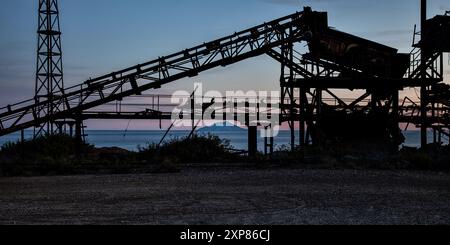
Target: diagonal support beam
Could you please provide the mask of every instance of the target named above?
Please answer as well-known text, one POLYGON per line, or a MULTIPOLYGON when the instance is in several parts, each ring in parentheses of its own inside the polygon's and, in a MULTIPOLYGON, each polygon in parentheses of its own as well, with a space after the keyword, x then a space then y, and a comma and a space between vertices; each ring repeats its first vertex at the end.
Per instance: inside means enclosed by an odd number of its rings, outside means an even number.
POLYGON ((306 69, 284 57, 283 56, 282 54, 272 49, 265 53, 269 56, 275 60, 285 65, 299 74, 306 78, 309 78, 314 77, 314 74, 310 72, 306 69))

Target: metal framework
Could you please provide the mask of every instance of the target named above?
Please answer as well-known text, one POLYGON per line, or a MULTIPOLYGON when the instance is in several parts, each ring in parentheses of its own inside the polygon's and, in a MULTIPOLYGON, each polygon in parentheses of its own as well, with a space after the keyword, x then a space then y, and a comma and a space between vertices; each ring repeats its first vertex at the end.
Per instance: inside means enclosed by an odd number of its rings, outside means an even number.
MULTIPOLYGON (((419 54, 412 57, 411 66, 403 78, 382 77, 370 76, 354 69, 349 72, 349 67, 323 59, 315 59, 308 55, 303 55, 296 65, 305 67, 302 71, 298 69, 286 69, 295 65, 282 64, 283 75, 282 92, 285 96, 282 102, 282 121, 289 123, 292 137, 292 150, 297 146, 294 140, 294 122, 299 122, 299 137, 298 146, 304 146, 310 144, 320 144, 321 138, 318 131, 321 127, 320 122, 332 121, 332 117, 328 119, 323 111, 324 107, 341 112, 351 112, 369 113, 373 111, 387 112, 383 115, 390 123, 390 136, 394 141, 402 140, 395 137, 401 137, 398 128, 399 123, 414 124, 425 129, 425 139, 427 139, 427 129, 434 129, 435 143, 442 141, 436 139, 436 133, 441 140, 441 134, 447 135, 449 134, 441 129, 448 128, 448 121, 444 115, 449 112, 448 107, 448 100, 438 94, 444 93, 448 96, 449 87, 439 90, 439 84, 443 81, 442 62, 442 52, 434 53, 428 57, 423 65, 417 60, 420 55, 420 49, 419 54), (399 103, 399 92, 405 88, 416 88, 425 87, 425 97, 422 96, 421 104, 408 105, 399 103), (335 94, 334 90, 365 90, 363 94, 352 102, 347 102, 335 94), (420 72, 425 67, 426 77, 422 78, 420 72), (324 101, 325 96, 333 100, 324 101), (292 96, 298 92, 298 96, 292 96)), ((285 53, 289 55, 297 53, 294 49, 285 53)), ((425 141, 423 146, 429 142, 425 141)))
MULTIPOLYGON (((64 94, 63 70, 62 57, 61 37, 58 2, 57 0, 39 0, 38 32, 37 61, 36 71, 35 92, 35 102, 38 103, 44 102, 44 105, 35 110, 36 117, 40 117, 51 116, 63 108, 51 103, 54 98, 59 97, 64 94)), ((55 132, 54 121, 50 120, 35 125, 34 135, 37 136, 43 134, 51 134, 55 132)))
MULTIPOLYGON (((47 56, 46 75, 39 90, 52 88, 47 93, 30 100, 0 108, 0 136, 31 127, 42 127, 40 131, 53 132, 53 124, 63 125, 65 119, 71 119, 75 122, 77 138, 82 136, 82 120, 93 119, 145 119, 160 120, 169 118, 169 113, 154 109, 136 113, 118 112, 89 112, 90 109, 132 96, 140 96, 143 92, 154 89, 183 78, 196 76, 201 72, 221 66, 225 66, 260 55, 266 54, 281 64, 280 86, 281 90, 280 121, 288 123, 291 133, 291 148, 295 149, 297 145, 295 132, 298 124, 298 145, 302 147, 309 144, 321 144, 331 122, 338 122, 334 119, 352 119, 352 114, 372 115, 364 119, 362 126, 375 125, 381 129, 381 133, 396 142, 401 141, 400 122, 412 124, 422 128, 422 146, 426 145, 427 130, 432 128, 439 143, 442 134, 448 135, 449 120, 444 116, 450 112, 450 89, 442 85, 443 77, 443 49, 430 48, 431 44, 425 41, 423 28, 421 41, 414 45, 414 50, 409 54, 396 54, 398 50, 329 28, 326 13, 313 11, 309 8, 297 13, 242 31, 226 37, 144 63, 89 80, 77 86, 64 89, 62 82, 62 69, 56 65, 61 63, 59 21, 56 1, 41 1, 56 7, 45 12, 51 16, 56 17, 50 28, 58 27, 58 31, 42 31, 47 34, 47 43, 52 50, 41 52, 47 56), (335 48, 336 53, 343 51, 335 44, 346 40, 353 42, 349 46, 359 45, 363 48, 348 56, 331 55, 317 47, 325 42, 327 47, 335 48), (399 91, 408 88, 421 88, 421 102, 417 103, 406 99, 400 104, 399 91), (362 95, 351 101, 340 98, 334 90, 363 90, 362 95), (299 51, 298 46, 309 45, 309 53, 299 51), (382 56, 382 62, 370 64, 377 56, 382 56)), ((266 142, 266 152, 273 152, 273 138, 266 142)), ((426 15, 422 20, 422 29, 427 22, 426 15)), ((252 128, 252 140, 254 146, 254 128, 252 128)), ((347 128, 351 126, 343 124, 347 128)))
POLYGON ((253 57, 261 55, 276 47, 289 43, 300 41, 308 30, 305 22, 304 13, 300 12, 245 30, 241 32, 164 57, 103 76, 89 80, 78 86, 65 89, 60 96, 52 96, 44 101, 30 100, 6 107, 0 110, 0 136, 41 124, 59 119, 70 118, 81 116, 82 112, 88 109, 133 95, 138 95, 147 90, 159 88, 163 85, 187 77, 193 77, 204 71, 220 66, 225 66, 253 57), (60 108, 56 112, 48 114, 39 113, 49 106, 53 108, 60 108))

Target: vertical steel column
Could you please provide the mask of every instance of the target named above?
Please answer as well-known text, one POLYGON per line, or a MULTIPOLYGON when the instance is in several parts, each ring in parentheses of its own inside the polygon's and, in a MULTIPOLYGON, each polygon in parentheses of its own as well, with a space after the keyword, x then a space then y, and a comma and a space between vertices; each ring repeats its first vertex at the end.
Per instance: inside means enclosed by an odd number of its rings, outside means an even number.
POLYGON ((265 127, 266 132, 271 131, 270 134, 271 134, 269 138, 267 134, 265 138, 264 139, 264 146, 265 144, 264 151, 265 155, 273 155, 274 151, 274 143, 273 130, 271 126, 267 126, 269 127, 265 127))
POLYGON ((24 130, 21 130, 21 143, 24 143, 25 139, 25 137, 24 130))
POLYGON ((249 156, 252 157, 256 156, 257 151, 258 153, 257 146, 257 126, 249 126, 248 129, 248 148, 249 156))
MULTIPOLYGON (((421 0, 421 39, 422 43, 421 48, 421 78, 423 83, 425 83, 427 78, 427 69, 426 65, 427 59, 427 50, 423 42, 426 38, 425 34, 426 32, 425 26, 427 17, 427 0, 421 0)), ((422 148, 426 146, 428 142, 427 137, 427 111, 428 99, 427 86, 422 84, 421 89, 421 144, 422 148)))
MULTIPOLYGON (((400 101, 399 96, 400 98, 399 91, 399 90, 395 89, 397 90, 393 91, 392 100, 392 112, 391 117, 393 121, 393 125, 395 126, 395 131, 396 135, 394 135, 396 142, 399 141, 401 136, 400 125, 400 104, 399 106, 400 101)), ((398 151, 398 145, 396 148, 396 151, 398 151)), ((401 139, 401 140, 405 140, 403 139, 401 139)))
POLYGON ((75 130, 76 148, 76 152, 78 157, 80 157, 81 153, 81 146, 83 141, 82 138, 82 120, 80 116, 78 114, 77 117, 75 120, 75 130))
POLYGON ((398 127, 399 123, 399 111, 400 113, 399 106, 399 92, 400 91, 396 90, 393 92, 392 103, 392 114, 394 118, 394 122, 398 127))
POLYGON ((306 145, 306 118, 305 118, 307 113, 306 112, 306 102, 307 98, 305 89, 301 88, 299 91, 300 105, 300 126, 299 124, 300 130, 299 129, 300 139, 300 146, 303 147, 306 145))
POLYGON ((322 114, 323 95, 323 90, 321 89, 316 89, 316 103, 315 108, 316 106, 316 111, 317 119, 315 127, 316 129, 316 139, 319 141, 313 143, 316 145, 320 145, 323 143, 322 138, 321 130, 321 126, 320 122, 322 114))
POLYGON ((83 123, 81 117, 82 116, 77 116, 75 123, 75 137, 78 143, 84 142, 83 141, 82 137, 83 139, 82 131, 83 123))
MULTIPOLYGON (((287 121, 289 125, 291 136, 291 151, 295 151, 295 113, 295 103, 294 84, 293 86, 294 78, 294 71, 287 66, 283 61, 281 64, 281 75, 280 79, 281 89, 281 110, 282 114, 281 118, 283 122, 287 121), (288 104, 286 104, 286 100, 289 100, 288 104)), ((292 42, 282 45, 281 51, 285 61, 286 60, 289 60, 289 62, 294 63, 293 44, 292 42)), ((293 31, 291 26, 289 33, 283 35, 284 39, 286 35, 291 36, 293 31)))

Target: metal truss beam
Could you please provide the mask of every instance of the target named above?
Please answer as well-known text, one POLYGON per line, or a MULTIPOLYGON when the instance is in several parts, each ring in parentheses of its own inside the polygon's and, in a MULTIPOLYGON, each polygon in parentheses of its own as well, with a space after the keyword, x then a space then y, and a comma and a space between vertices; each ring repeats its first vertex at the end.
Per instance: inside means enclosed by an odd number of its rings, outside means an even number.
POLYGON ((309 27, 304 12, 299 12, 243 31, 238 33, 170 55, 142 64, 131 67, 103 76, 89 80, 78 86, 65 89, 60 95, 51 97, 44 101, 29 100, 0 110, 0 122, 5 126, 0 132, 0 136, 58 119, 62 119, 103 104, 122 99, 126 97, 139 94, 147 90, 160 88, 166 84, 183 78, 195 76, 204 71, 221 66, 226 66, 250 58, 264 54, 276 47, 302 40, 309 27), (50 105, 59 110, 52 114, 42 115, 40 112, 50 105))

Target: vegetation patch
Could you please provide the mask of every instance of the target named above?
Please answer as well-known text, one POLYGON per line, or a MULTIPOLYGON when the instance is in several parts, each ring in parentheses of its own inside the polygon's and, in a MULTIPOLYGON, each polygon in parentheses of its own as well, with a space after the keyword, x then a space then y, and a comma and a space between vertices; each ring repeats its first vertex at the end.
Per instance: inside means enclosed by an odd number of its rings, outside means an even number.
POLYGON ((2 175, 10 176, 17 175, 41 175, 58 174, 71 173, 80 163, 78 156, 87 154, 95 148, 91 145, 85 143, 80 144, 73 138, 66 135, 52 135, 48 136, 41 136, 32 140, 27 140, 23 142, 12 142, 2 145, 0 151, 0 170, 2 175))
POLYGON ((139 150, 139 158, 152 163, 159 162, 169 161, 173 163, 226 163, 233 162, 243 159, 235 153, 233 148, 228 140, 224 140, 216 136, 210 134, 205 136, 199 135, 194 135, 191 137, 173 139, 159 146, 156 144, 152 144, 139 150))
POLYGON ((7 143, 0 148, 0 176, 70 175, 75 174, 97 174, 148 173, 170 173, 179 171, 179 167, 186 163, 227 163, 241 161, 242 157, 234 152, 229 142, 213 135, 201 136, 194 135, 192 138, 173 139, 160 146, 153 144, 141 149, 137 152, 131 152, 117 147, 103 148, 97 148, 85 143, 80 144, 72 137, 65 135, 53 135, 51 136, 42 136, 35 139, 22 142, 7 143))
POLYGON ((229 142, 213 135, 198 135, 188 138, 173 139, 161 145, 151 144, 145 147, 141 147, 138 152, 131 152, 117 147, 103 148, 97 148, 85 143, 79 144, 75 139, 66 135, 41 136, 24 142, 7 143, 0 148, 0 176, 72 175, 77 174, 114 174, 137 173, 173 173, 190 164, 201 164, 201 166, 228 166, 229 164, 264 168, 276 166, 293 166, 307 168, 336 169, 391 169, 445 171, 450 170, 450 147, 430 145, 424 149, 404 148, 399 151, 391 146, 374 142, 356 142, 338 145, 317 147, 311 146, 291 151, 289 147, 281 146, 270 156, 259 154, 249 157, 233 149, 229 142))

